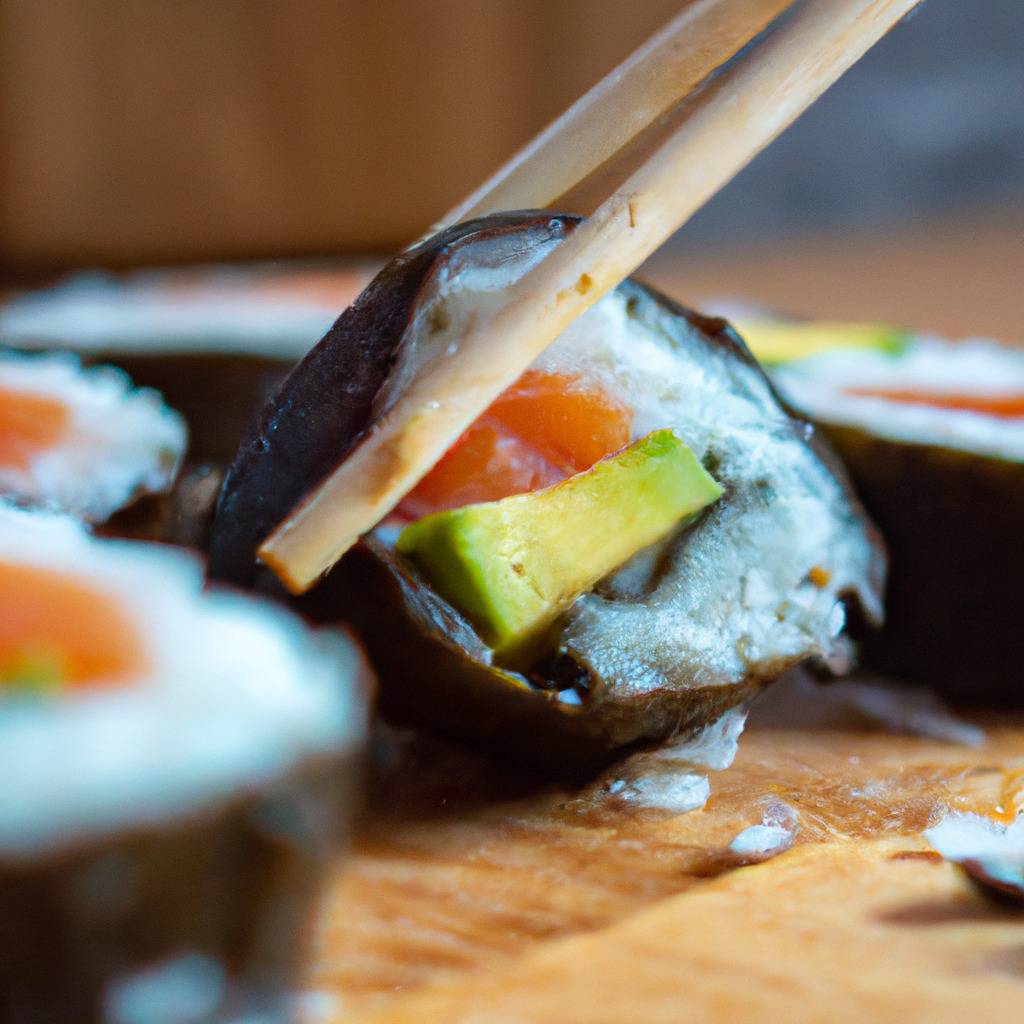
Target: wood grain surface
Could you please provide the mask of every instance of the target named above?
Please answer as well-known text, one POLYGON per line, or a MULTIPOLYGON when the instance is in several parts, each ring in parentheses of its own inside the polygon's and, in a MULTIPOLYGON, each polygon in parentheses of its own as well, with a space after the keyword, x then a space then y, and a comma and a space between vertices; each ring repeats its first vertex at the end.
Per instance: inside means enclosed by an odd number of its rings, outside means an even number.
MULTIPOLYGON (((948 808, 1007 815, 1024 800, 1024 714, 984 720, 985 740, 979 747, 900 734, 829 706, 794 709, 778 703, 742 736, 734 765, 711 776, 712 796, 705 809, 682 814, 630 806, 607 791, 611 782, 632 770, 624 764, 583 788, 544 785, 470 754, 409 738, 390 746, 391 767, 379 773, 351 860, 340 866, 323 905, 306 985, 311 1019, 336 1023, 625 1024, 835 1021, 931 1024, 1017 1020, 1024 1004, 1024 919, 987 903, 957 869, 931 854, 921 831, 948 808), (793 848, 759 865, 744 865, 727 851, 732 838, 778 804, 793 808, 799 827, 793 848)), ((685 303, 717 295, 743 295, 801 314, 896 321, 959 336, 978 332, 1024 341, 1024 297, 1014 285, 1023 220, 1007 214, 966 223, 932 223, 917 230, 791 243, 709 259, 668 250, 647 265, 646 277, 685 303)))
POLYGON ((609 781, 629 769, 619 766, 584 788, 544 787, 509 798, 506 793, 530 783, 472 756, 413 742, 371 800, 352 861, 340 872, 326 900, 308 986, 319 995, 321 1019, 341 1021, 638 1021, 848 1020, 996 1020, 1024 997, 1024 935, 1018 919, 987 905, 956 869, 930 854, 920 832, 948 807, 994 812, 1010 805, 1024 769, 1024 716, 1013 722, 990 723, 982 746, 972 747, 838 721, 789 730, 755 725, 743 736, 734 766, 712 776, 712 796, 705 809, 682 814, 632 807, 608 791, 609 781), (795 811, 799 825, 794 848, 759 866, 746 866, 727 849, 734 836, 780 803, 795 811), (993 1016, 972 1016, 982 999, 993 1016))

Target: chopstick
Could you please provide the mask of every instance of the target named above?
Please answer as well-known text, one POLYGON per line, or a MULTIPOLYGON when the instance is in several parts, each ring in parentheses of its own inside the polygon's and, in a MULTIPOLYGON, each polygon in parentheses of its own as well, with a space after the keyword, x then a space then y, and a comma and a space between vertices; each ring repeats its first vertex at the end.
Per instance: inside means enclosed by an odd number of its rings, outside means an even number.
POLYGON ((428 235, 448 225, 501 210, 548 207, 631 144, 632 140, 691 92, 792 4, 792 0, 695 0, 523 148, 477 190, 433 225, 428 235))
MULTIPOLYGON (((753 51, 696 93, 671 134, 559 247, 508 289, 498 309, 478 319, 459 341, 458 357, 430 363, 354 451, 265 541, 258 554, 293 592, 305 591, 365 532, 381 521, 436 463, 457 437, 576 319, 627 276, 913 7, 919 0, 804 0, 782 19, 753 51)), ((546 167, 531 167, 531 181, 547 181, 546 167)))

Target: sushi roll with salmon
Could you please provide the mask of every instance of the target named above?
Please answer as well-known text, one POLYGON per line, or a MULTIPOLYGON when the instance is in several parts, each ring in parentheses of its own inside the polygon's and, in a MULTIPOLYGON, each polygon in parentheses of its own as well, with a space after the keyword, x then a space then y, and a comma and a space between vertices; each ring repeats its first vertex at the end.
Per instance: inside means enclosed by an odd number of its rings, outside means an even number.
POLYGON ((142 497, 168 492, 182 463, 188 434, 182 417, 164 404, 159 394, 149 389, 136 389, 122 371, 109 367, 83 368, 76 357, 66 353, 31 355, 0 351, 0 494, 73 514, 92 523, 101 524, 142 497))
POLYGON ((232 592, 204 591, 201 564, 191 555, 168 547, 94 538, 74 519, 0 505, 0 1003, 0 1018, 8 1022, 285 1021, 295 966, 303 950, 312 900, 324 867, 348 829, 356 764, 365 729, 367 672, 357 647, 337 631, 312 632, 280 607, 232 592))
MULTIPOLYGON (((581 761, 640 740, 689 732, 746 702, 787 668, 810 658, 827 662, 849 654, 843 635, 848 603, 871 621, 880 618, 885 554, 834 458, 809 425, 786 414, 764 374, 725 322, 700 316, 629 280, 570 327, 467 431, 387 516, 300 599, 309 614, 357 624, 382 677, 384 708, 399 719, 419 721, 525 759, 581 761)), ((318 486, 352 455, 403 390, 434 360, 456 358, 466 325, 575 229, 576 217, 521 212, 468 222, 420 244, 388 265, 274 395, 234 460, 219 499, 210 548, 212 577, 274 589, 268 563, 293 590, 301 590, 265 543, 287 518, 318 499, 318 486)))
POLYGON ((191 435, 190 460, 218 466, 231 458, 252 418, 274 388, 331 324, 338 308, 353 298, 370 275, 365 268, 311 266, 300 268, 269 264, 250 267, 226 266, 146 270, 124 275, 80 273, 47 288, 16 294, 0 307, 0 345, 23 351, 70 350, 90 365, 115 365, 126 371, 137 385, 153 388, 185 416, 191 435))
POLYGON ((877 325, 753 322, 739 324, 752 349, 769 363, 775 381, 791 404, 822 427, 844 459, 859 494, 883 532, 891 554, 886 629, 864 638, 864 662, 883 674, 928 685, 959 704, 981 706, 1024 704, 1024 644, 1017 620, 1016 583, 1024 574, 1024 350, 982 339, 953 342, 877 325))

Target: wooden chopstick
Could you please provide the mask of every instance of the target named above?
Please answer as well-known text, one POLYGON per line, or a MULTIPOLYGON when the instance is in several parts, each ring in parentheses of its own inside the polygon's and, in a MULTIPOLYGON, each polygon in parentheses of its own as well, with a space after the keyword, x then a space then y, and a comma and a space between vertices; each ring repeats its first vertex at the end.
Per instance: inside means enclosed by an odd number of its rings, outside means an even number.
POLYGON ((473 420, 541 354, 568 325, 626 277, 918 2, 914 0, 804 0, 750 53, 696 95, 677 128, 631 176, 547 258, 508 289, 500 306, 488 316, 481 316, 460 340, 458 357, 429 364, 359 446, 263 544, 259 555, 292 591, 303 592, 365 532, 381 521, 430 469, 473 420))
POLYGON ((482 186, 437 222, 428 234, 460 221, 502 210, 548 207, 631 143, 633 139, 698 86, 791 5, 793 0, 695 0, 517 153, 482 186))

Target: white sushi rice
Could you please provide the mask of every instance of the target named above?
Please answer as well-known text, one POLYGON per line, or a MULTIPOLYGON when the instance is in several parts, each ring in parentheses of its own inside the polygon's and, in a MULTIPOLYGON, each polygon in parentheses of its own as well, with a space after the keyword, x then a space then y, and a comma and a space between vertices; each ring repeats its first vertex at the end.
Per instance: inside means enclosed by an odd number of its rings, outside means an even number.
POLYGON ((774 798, 767 798, 761 822, 747 827, 734 837, 729 846, 729 851, 747 863, 767 860, 792 848, 800 829, 799 813, 791 806, 774 798))
POLYGON ((1024 869, 1024 815, 1007 825, 977 814, 950 811, 939 822, 924 832, 925 837, 944 858, 957 863, 972 859, 981 860, 1007 858, 1024 869))
POLYGON ((955 812, 948 812, 942 820, 924 832, 924 837, 948 861, 959 864, 977 864, 993 879, 1018 889, 1024 894, 1024 815, 1006 825, 976 814, 955 812))
POLYGON ((771 500, 735 502, 728 493, 696 530, 645 601, 611 600, 596 594, 585 595, 574 608, 565 632, 570 642, 586 650, 588 662, 638 690, 661 685, 655 665, 687 663, 710 684, 738 679, 753 665, 812 651, 827 655, 846 622, 839 594, 861 584, 874 557, 861 529, 837 512, 847 504, 841 487, 804 444, 795 442, 790 419, 774 405, 766 383, 745 364, 722 353, 706 357, 698 346, 680 345, 656 326, 666 314, 649 308, 642 323, 629 313, 627 294, 621 291, 608 296, 572 325, 538 361, 540 367, 594 381, 634 411, 633 438, 668 426, 701 457, 712 450, 720 458, 719 482, 746 488, 759 476, 770 483, 771 500), (822 587, 807 577, 815 565, 827 569, 829 581, 822 587))
POLYGON ((1024 350, 981 339, 953 342, 922 335, 911 341, 904 351, 895 354, 871 349, 844 349, 827 352, 778 367, 773 371, 775 380, 790 401, 806 415, 820 421, 857 427, 893 440, 942 446, 1015 461, 1024 461, 1024 419, 1002 419, 980 412, 902 403, 887 398, 851 395, 847 390, 860 388, 915 392, 924 395, 975 395, 986 398, 1024 396, 1024 350))
POLYGON ((70 415, 65 435, 52 447, 34 455, 26 468, 0 464, 0 493, 28 500, 79 516, 93 522, 103 522, 142 493, 158 493, 169 488, 179 469, 187 445, 187 430, 183 417, 163 404, 160 394, 150 389, 134 389, 126 373, 111 367, 83 368, 76 356, 66 353, 27 355, 10 352, 0 354, 0 392, 9 391, 61 401, 70 415))
POLYGON ((712 794, 709 772, 722 771, 731 766, 735 758, 747 716, 746 705, 730 709, 692 735, 667 742, 656 749, 635 754, 610 772, 611 777, 600 780, 597 787, 622 802, 642 808, 680 814, 703 808, 712 794))
POLYGON ((109 596, 135 624, 152 668, 144 678, 122 685, 74 688, 54 696, 27 697, 0 692, 0 856, 16 857, 61 848, 92 836, 171 820, 261 787, 311 759, 330 756, 357 744, 365 728, 364 692, 367 670, 357 647, 339 632, 308 630, 299 619, 269 602, 228 591, 204 591, 200 560, 178 549, 134 542, 96 539, 69 517, 22 511, 0 502, 0 561, 56 571, 109 596))

